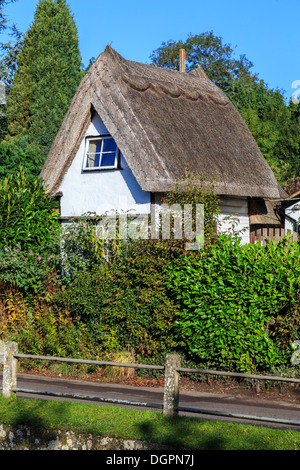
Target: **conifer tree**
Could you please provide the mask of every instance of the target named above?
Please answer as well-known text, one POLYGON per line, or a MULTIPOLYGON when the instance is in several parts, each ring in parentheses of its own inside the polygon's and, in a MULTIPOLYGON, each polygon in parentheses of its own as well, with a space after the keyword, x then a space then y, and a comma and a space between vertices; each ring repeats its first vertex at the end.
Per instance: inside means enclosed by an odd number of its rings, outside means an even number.
POLYGON ((40 147, 42 154, 46 156, 71 102, 83 75, 81 68, 81 58, 79 50, 77 28, 66 0, 40 0, 37 7, 33 23, 25 35, 22 49, 18 56, 18 68, 14 78, 8 100, 7 107, 8 128, 10 139, 15 143, 27 141, 29 145, 34 145, 40 147))

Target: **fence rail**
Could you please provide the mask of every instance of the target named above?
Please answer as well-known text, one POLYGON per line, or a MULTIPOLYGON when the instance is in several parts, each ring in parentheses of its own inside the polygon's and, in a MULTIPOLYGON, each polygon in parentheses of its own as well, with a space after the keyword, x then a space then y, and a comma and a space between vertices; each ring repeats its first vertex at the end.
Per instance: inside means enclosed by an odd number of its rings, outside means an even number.
POLYGON ((70 358, 55 357, 47 356, 32 355, 28 354, 21 354, 17 353, 13 355, 16 358, 26 358, 43 360, 63 362, 76 363, 95 364, 93 365, 111 366, 122 367, 147 369, 164 370, 164 366, 150 365, 144 364, 126 363, 110 362, 94 360, 90 360, 70 358))
POLYGON ((262 375, 230 372, 205 369, 194 369, 181 367, 181 360, 179 355, 175 354, 167 354, 164 366, 142 364, 109 362, 103 361, 34 355, 18 353, 18 346, 16 343, 0 341, 0 365, 3 364, 3 375, 2 386, 0 389, 4 397, 10 397, 12 394, 20 392, 29 394, 85 400, 90 401, 112 403, 116 404, 161 409, 164 415, 170 417, 174 417, 180 412, 187 412, 250 420, 269 422, 300 426, 300 421, 295 421, 239 414, 179 406, 179 397, 180 393, 179 384, 180 373, 188 373, 219 376, 224 376, 244 378, 266 381, 286 382, 300 384, 300 379, 289 377, 262 375), (82 395, 34 390, 31 390, 17 387, 17 365, 18 359, 32 359, 63 362, 91 364, 105 366, 146 369, 159 370, 164 371, 165 378, 163 402, 160 404, 116 399, 82 395))

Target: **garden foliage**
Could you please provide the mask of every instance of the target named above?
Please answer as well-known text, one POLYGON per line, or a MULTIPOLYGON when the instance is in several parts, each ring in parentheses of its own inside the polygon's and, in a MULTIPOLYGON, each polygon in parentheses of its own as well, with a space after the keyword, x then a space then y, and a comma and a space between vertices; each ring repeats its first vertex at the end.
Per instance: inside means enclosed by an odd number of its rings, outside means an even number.
MULTIPOLYGON (((123 242, 117 238, 110 246, 94 242, 94 228, 89 219, 85 226, 83 219, 70 232, 66 244, 66 257, 73 272, 79 273, 57 299, 62 307, 67 308, 71 313, 79 315, 93 333, 95 340, 117 351, 129 348, 137 355, 144 358, 158 359, 176 348, 178 342, 173 331, 176 308, 176 304, 166 290, 167 274, 166 268, 170 262, 175 263, 186 251, 185 246, 186 240, 177 240, 171 235, 170 240, 134 239, 129 239, 123 242), (84 261, 88 253, 88 265, 79 272, 79 262, 84 261), (108 247, 109 261, 103 255, 103 246, 108 247), (79 261, 77 265, 72 262, 74 253, 79 261), (90 247, 94 246, 96 250, 97 258, 90 247)), ((194 209, 197 203, 205 205, 205 239, 208 244, 216 239, 216 229, 218 208, 218 201, 213 189, 213 185, 205 184, 197 185, 191 172, 187 170, 184 179, 176 185, 175 190, 166 194, 162 202, 170 207, 174 204, 190 204, 194 209)))
POLYGON ((54 201, 48 197, 40 181, 29 182, 21 171, 5 179, 0 186, 1 223, 0 270, 0 291, 1 339, 13 339, 19 342, 22 352, 53 355, 68 355, 78 357, 89 357, 96 353, 105 357, 126 351, 137 361, 163 363, 166 353, 177 351, 184 361, 208 367, 247 372, 264 371, 291 365, 292 342, 299 339, 299 305, 300 245, 286 238, 281 243, 269 242, 264 247, 259 244, 241 245, 237 235, 217 235, 218 200, 210 186, 189 184, 184 192, 176 190, 166 195, 163 202, 167 204, 205 204, 205 243, 202 249, 195 251, 186 250, 184 241, 172 237, 168 240, 135 239, 107 241, 97 239, 96 220, 85 216, 66 230, 61 231, 58 225, 54 201))
MULTIPOLYGON (((0 338, 10 337, 9 339, 17 342, 20 351, 27 352, 32 354, 54 356, 79 358, 91 358, 95 359, 97 355, 97 348, 92 346, 93 344, 91 335, 85 325, 76 318, 71 318, 67 310, 61 310, 47 302, 42 297, 35 297, 33 300, 19 292, 8 288, 4 289, 2 284, 0 300, 0 338)), ((32 361, 32 363, 27 363, 27 367, 36 367, 36 362, 32 361)))
POLYGON ((20 171, 5 178, 0 184, 0 247, 14 247, 18 245, 23 249, 29 250, 33 247, 41 247, 52 240, 54 231, 58 225, 57 219, 59 214, 57 210, 57 204, 55 200, 47 194, 43 185, 42 180, 29 181, 22 169, 20 171))
POLYGON ((173 301, 168 297, 164 283, 164 268, 166 261, 162 256, 161 251, 156 244, 151 244, 146 241, 138 241, 130 243, 130 252, 124 253, 123 257, 115 263, 108 264, 105 262, 96 266, 91 270, 84 270, 56 297, 56 301, 61 308, 65 308, 73 315, 78 315, 82 322, 86 324, 93 334, 94 340, 100 344, 104 352, 128 350, 133 351, 135 355, 144 358, 154 358, 162 355, 173 348, 175 343, 172 333, 175 309, 173 301))
POLYGON ((220 236, 219 242, 200 252, 196 258, 187 256, 169 267, 170 278, 167 284, 169 290, 180 303, 180 307, 176 322, 176 334, 182 341, 185 348, 198 360, 208 362, 213 366, 234 370, 245 371, 266 370, 274 366, 289 362, 291 355, 291 342, 299 337, 299 320, 298 311, 299 303, 300 249, 298 243, 290 243, 288 238, 280 243, 270 242, 264 247, 258 243, 241 246, 239 238, 220 236))
POLYGON ((54 270, 58 261, 57 256, 50 255, 45 246, 38 251, 29 250, 25 251, 17 247, 14 248, 6 247, 4 248, 0 248, 0 279, 5 283, 12 286, 27 295, 34 295, 45 291, 45 286, 51 278, 54 270))

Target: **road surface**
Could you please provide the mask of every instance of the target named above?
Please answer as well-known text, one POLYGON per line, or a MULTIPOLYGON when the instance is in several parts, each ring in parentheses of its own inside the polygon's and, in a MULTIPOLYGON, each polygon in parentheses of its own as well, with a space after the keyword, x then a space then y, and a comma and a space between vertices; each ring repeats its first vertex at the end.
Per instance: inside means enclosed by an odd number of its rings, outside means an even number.
MULTIPOLYGON (((298 403, 281 400, 271 400, 260 398, 253 398, 237 397, 229 393, 219 394, 180 390, 179 414, 205 419, 212 419, 220 421, 233 422, 283 429, 292 429, 300 432, 300 398, 298 403), (193 413, 194 409, 201 409, 201 413, 193 413), (231 416, 224 416, 225 412, 231 416), (237 419, 236 414, 242 417, 237 419), (276 422, 267 421, 272 419, 276 422), (267 418, 266 422, 261 420, 267 418), (217 414, 210 413, 212 411, 217 414)), ((17 392, 17 396, 31 398, 62 400, 73 400, 91 403, 89 397, 93 398, 97 404, 102 405, 119 406, 127 408, 150 409, 162 413, 163 393, 163 388, 155 388, 137 387, 120 384, 110 384, 46 377, 27 374, 18 374, 17 389, 27 390, 31 393, 17 392), (35 395, 33 391, 44 391, 45 395, 35 395), (56 393, 56 396, 47 395, 47 392, 56 393), (100 398, 108 401, 102 402, 96 400, 100 398), (108 400, 114 400, 113 404, 108 400), (128 404, 133 401, 134 405, 128 404)), ((0 373, 0 386, 2 386, 2 377, 0 373)))

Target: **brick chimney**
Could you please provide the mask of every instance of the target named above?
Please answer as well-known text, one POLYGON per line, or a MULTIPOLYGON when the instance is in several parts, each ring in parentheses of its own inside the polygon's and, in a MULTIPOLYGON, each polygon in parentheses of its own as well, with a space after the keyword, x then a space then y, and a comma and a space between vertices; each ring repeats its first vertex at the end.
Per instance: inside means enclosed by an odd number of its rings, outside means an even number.
POLYGON ((180 72, 185 72, 185 67, 186 53, 185 49, 180 49, 180 72))

